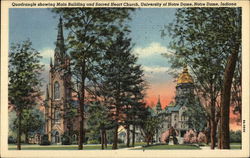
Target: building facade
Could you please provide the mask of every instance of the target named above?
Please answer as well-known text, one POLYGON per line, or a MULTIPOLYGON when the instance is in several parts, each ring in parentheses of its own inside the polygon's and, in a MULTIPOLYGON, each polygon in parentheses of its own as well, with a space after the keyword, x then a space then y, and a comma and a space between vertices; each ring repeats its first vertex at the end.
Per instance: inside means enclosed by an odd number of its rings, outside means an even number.
POLYGON ((183 143, 183 137, 186 132, 186 131, 190 129, 189 125, 188 120, 189 119, 187 115, 188 108, 194 105, 189 105, 191 104, 195 104, 193 101, 195 97, 194 90, 194 84, 192 76, 189 73, 187 67, 184 67, 183 72, 178 76, 176 88, 176 92, 175 101, 170 103, 165 109, 159 109, 160 106, 158 104, 160 104, 158 100, 158 102, 156 106, 158 110, 157 109, 158 113, 163 113, 165 118, 163 122, 162 127, 160 130, 160 134, 158 134, 158 136, 157 140, 159 140, 162 142, 164 142, 166 138, 164 138, 164 133, 172 127, 178 132, 178 143, 183 143))

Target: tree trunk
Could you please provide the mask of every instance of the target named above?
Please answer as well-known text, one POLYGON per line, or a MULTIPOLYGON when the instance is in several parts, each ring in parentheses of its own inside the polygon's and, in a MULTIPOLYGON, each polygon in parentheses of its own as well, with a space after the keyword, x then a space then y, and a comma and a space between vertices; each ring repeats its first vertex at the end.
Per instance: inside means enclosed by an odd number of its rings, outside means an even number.
POLYGON ((105 131, 101 130, 101 149, 104 150, 104 132, 105 131))
POLYGON ((151 145, 153 145, 153 136, 149 138, 151 138, 151 145))
POLYGON ((104 134, 104 139, 105 147, 107 150, 107 134, 105 129, 104 134))
POLYGON ((151 138, 147 137, 147 146, 149 146, 150 139, 151 138))
POLYGON ((135 144, 135 125, 133 125, 132 138, 132 145, 134 148, 135 144))
POLYGON ((82 84, 81 91, 81 95, 79 96, 80 104, 80 133, 79 131, 80 135, 79 140, 78 149, 81 150, 83 149, 83 143, 85 135, 84 126, 84 111, 85 95, 85 79, 84 79, 82 84))
POLYGON ((223 87, 222 91, 221 106, 221 129, 222 127, 221 137, 222 149, 230 149, 230 143, 229 126, 230 108, 231 89, 234 72, 238 58, 239 49, 239 45, 236 45, 236 47, 233 51, 232 54, 228 57, 226 66, 224 74, 223 87))
POLYGON ((114 137, 114 139, 113 142, 114 140, 113 144, 112 149, 118 149, 118 125, 115 126, 114 137))
POLYGON ((216 110, 215 109, 215 99, 212 95, 211 98, 211 104, 210 108, 211 112, 210 122, 211 128, 210 133, 211 145, 211 149, 214 149, 216 144, 216 127, 215 114, 216 110))
POLYGON ((22 112, 21 109, 18 113, 18 125, 17 140, 17 150, 21 150, 21 133, 22 135, 21 126, 21 118, 22 112))
POLYGON ((218 141, 218 148, 221 149, 222 147, 221 134, 222 130, 221 125, 222 127, 221 122, 221 117, 219 120, 219 130, 218 128, 219 131, 219 135, 217 143, 218 141))
POLYGON ((205 134, 206 133, 205 135, 206 135, 206 144, 208 145, 209 144, 209 140, 212 140, 210 139, 211 123, 210 120, 207 122, 208 128, 209 130, 206 130, 205 134), (210 131, 209 130, 210 130, 210 131))
POLYGON ((127 128, 127 142, 126 146, 129 147, 130 143, 130 128, 129 130, 130 127, 128 123, 127 128))
POLYGON ((29 144, 28 135, 28 131, 25 131, 25 143, 28 144, 29 144))

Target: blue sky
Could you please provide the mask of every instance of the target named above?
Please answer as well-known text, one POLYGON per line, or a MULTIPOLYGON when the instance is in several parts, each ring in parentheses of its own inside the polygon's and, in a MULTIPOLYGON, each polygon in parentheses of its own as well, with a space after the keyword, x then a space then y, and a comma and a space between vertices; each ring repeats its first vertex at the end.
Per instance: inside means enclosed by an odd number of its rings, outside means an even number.
MULTIPOLYGON (((159 90, 159 87, 166 86, 163 88, 169 89, 173 89, 173 86, 171 87, 173 79, 167 72, 169 68, 169 64, 167 59, 162 57, 160 53, 168 53, 168 49, 167 47, 170 40, 169 37, 161 38, 160 30, 163 29, 164 25, 168 24, 173 21, 174 17, 175 9, 171 8, 144 8, 142 9, 137 9, 132 15, 132 20, 128 23, 131 27, 131 35, 132 41, 135 45, 133 51, 133 52, 139 56, 138 63, 142 65, 145 71, 146 78, 150 85, 149 91, 151 91, 150 95, 154 95, 154 97, 161 95, 162 97, 166 96, 163 90, 159 90)), ((45 64, 46 68, 48 68, 49 58, 53 56, 53 51, 55 47, 55 43, 57 35, 58 16, 53 13, 48 9, 28 9, 17 8, 8 10, 10 14, 9 29, 9 35, 10 43, 14 43, 19 42, 25 40, 29 38, 33 44, 33 48, 37 49, 41 53, 44 58, 41 62, 45 64)), ((45 72, 44 75, 46 81, 48 72, 45 72)), ((66 37, 66 34, 63 35, 66 37)))

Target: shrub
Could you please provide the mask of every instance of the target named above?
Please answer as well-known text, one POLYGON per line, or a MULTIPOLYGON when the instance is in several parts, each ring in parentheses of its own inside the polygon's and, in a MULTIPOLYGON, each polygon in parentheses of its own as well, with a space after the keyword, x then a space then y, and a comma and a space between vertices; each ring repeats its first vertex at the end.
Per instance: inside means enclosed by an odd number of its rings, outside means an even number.
POLYGON ((8 139, 8 144, 15 144, 16 143, 16 139, 12 136, 9 136, 8 139))
POLYGON ((89 139, 88 144, 99 144, 99 141, 95 139, 94 140, 90 140, 89 139))
POLYGON ((190 130, 186 132, 184 136, 184 143, 192 143, 190 144, 194 143, 197 143, 197 136, 196 132, 192 131, 194 130, 190 130))
POLYGON ((71 145, 72 143, 70 137, 68 135, 64 134, 63 136, 62 134, 61 142, 62 140, 62 145, 71 145))
POLYGON ((205 143, 206 141, 206 136, 203 132, 199 132, 197 140, 198 140, 198 143, 205 143))
POLYGON ((48 139, 48 135, 44 135, 41 137, 41 141, 40 145, 50 145, 51 143, 48 139))
POLYGON ((230 131, 230 142, 239 143, 241 142, 241 131, 240 130, 238 131, 230 131))

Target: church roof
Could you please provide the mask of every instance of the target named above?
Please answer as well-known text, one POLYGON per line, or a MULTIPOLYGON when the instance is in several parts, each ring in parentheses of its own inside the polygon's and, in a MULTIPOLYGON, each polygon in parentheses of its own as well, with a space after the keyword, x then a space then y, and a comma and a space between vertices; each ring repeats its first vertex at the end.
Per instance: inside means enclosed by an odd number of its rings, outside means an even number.
POLYGON ((189 74, 187 66, 184 66, 183 71, 179 76, 177 80, 177 84, 188 83, 193 83, 193 79, 191 75, 189 74))
POLYGON ((166 107, 166 111, 167 113, 178 112, 181 107, 181 105, 179 104, 175 106, 170 106, 166 107))

